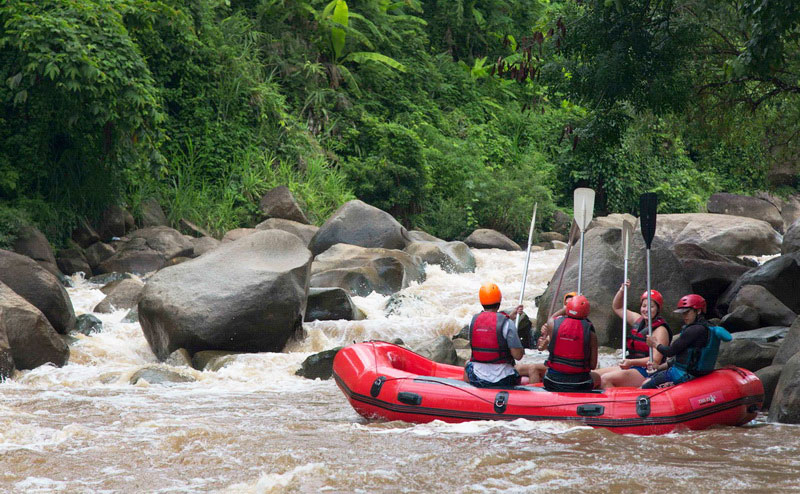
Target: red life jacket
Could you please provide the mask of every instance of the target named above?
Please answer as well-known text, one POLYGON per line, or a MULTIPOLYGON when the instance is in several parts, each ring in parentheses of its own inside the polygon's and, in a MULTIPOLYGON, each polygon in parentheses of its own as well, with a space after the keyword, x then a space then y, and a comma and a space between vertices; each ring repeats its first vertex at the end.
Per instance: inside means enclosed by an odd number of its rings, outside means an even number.
POLYGON ((502 312, 484 311, 474 316, 470 324, 470 342, 472 354, 471 361, 483 363, 509 363, 513 365, 515 361, 509 350, 508 344, 503 334, 503 327, 508 316, 502 312))
MULTIPOLYGON (((631 329, 631 336, 627 341, 627 358, 641 358, 649 356, 649 348, 646 343, 647 331, 647 322, 644 317, 640 317, 634 324, 631 329)), ((668 333, 669 342, 666 345, 670 344, 673 336, 671 330, 664 319, 660 316, 656 316, 652 321, 652 329, 654 330, 659 327, 664 326, 668 333)))
POLYGON ((568 374, 577 374, 590 371, 591 344, 591 322, 586 319, 578 319, 562 316, 555 320, 549 348, 549 356, 545 363, 547 367, 556 371, 568 374))

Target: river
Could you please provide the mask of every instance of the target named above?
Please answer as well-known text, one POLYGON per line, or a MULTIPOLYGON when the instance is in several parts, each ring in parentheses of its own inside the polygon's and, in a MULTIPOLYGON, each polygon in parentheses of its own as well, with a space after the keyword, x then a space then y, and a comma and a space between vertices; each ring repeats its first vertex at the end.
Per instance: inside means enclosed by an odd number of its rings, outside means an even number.
MULTIPOLYGON (((0 492, 5 493, 284 493, 398 493, 525 493, 558 490, 588 492, 800 492, 800 427, 767 423, 762 416, 746 426, 677 433, 656 437, 637 437, 556 422, 492 422, 411 424, 400 422, 367 422, 355 413, 333 381, 308 380, 293 375, 307 355, 354 341, 401 338, 410 346, 436 336, 455 334, 479 308, 476 298, 482 281, 498 282, 508 302, 518 300, 524 252, 476 250, 477 272, 455 276, 430 265, 425 282, 402 291, 396 311, 387 316, 384 309, 388 298, 377 294, 353 299, 368 316, 365 321, 306 322, 302 339, 289 343, 284 353, 244 354, 216 373, 174 368, 193 376, 197 382, 167 385, 127 384, 136 369, 156 363, 137 323, 121 323, 126 311, 97 315, 104 323, 104 332, 79 338, 71 347, 70 363, 63 368, 45 367, 17 373, 14 379, 0 383, 0 492)), ((524 303, 529 313, 535 313, 534 297, 542 292, 563 256, 563 250, 533 253, 524 303)), ((77 286, 68 290, 77 314, 88 313, 104 296, 97 287, 77 278, 77 286)), ((543 361, 541 353, 529 349, 525 360, 543 361)), ((611 365, 617 356, 603 353, 600 364, 611 365)))

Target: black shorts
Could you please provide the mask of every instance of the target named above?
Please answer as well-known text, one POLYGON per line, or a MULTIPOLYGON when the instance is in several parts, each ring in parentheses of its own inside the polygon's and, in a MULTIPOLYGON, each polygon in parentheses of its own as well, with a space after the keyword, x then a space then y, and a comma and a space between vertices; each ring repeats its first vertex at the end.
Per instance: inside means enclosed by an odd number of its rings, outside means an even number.
POLYGON ((558 372, 548 369, 543 379, 543 385, 546 390, 556 392, 577 392, 592 391, 594 384, 591 374, 589 372, 574 374, 569 374, 558 372))

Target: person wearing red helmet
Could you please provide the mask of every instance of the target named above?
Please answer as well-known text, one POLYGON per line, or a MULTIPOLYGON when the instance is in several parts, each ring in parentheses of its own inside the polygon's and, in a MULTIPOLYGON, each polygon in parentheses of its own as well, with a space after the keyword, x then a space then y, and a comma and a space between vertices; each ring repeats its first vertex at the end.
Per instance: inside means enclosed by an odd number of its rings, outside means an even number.
POLYGON ((724 329, 710 325, 704 316, 706 309, 706 301, 702 296, 695 294, 690 294, 681 298, 678 303, 675 312, 682 314, 684 324, 679 337, 668 346, 660 343, 653 337, 648 336, 645 343, 667 357, 675 357, 674 362, 665 369, 656 373, 642 384, 642 389, 649 389, 678 384, 709 373, 714 369, 719 348, 720 340, 730 340, 730 335, 724 329))
POLYGON ((512 387, 520 383, 521 378, 514 366, 515 361, 524 358, 524 351, 513 317, 523 312, 523 305, 518 306, 509 314, 499 312, 502 295, 498 286, 492 282, 482 285, 479 291, 479 299, 484 311, 473 316, 469 328, 470 342, 472 354, 470 361, 465 365, 464 380, 477 387, 512 387))
MULTIPOLYGON (((615 295, 612 304, 612 309, 620 318, 625 317, 627 322, 631 327, 631 334, 627 337, 626 356, 617 366, 597 370, 601 377, 601 387, 605 389, 613 387, 638 387, 648 378, 647 367, 649 360, 649 348, 646 343, 646 339, 648 332, 648 320, 643 314, 647 314, 647 292, 642 293, 641 298, 640 313, 624 309, 622 306, 624 286, 630 286, 630 280, 626 280, 615 295)), ((663 304, 663 296, 656 290, 651 290, 651 310, 653 337, 659 344, 668 345, 672 342, 673 333, 666 322, 660 315, 663 304)), ((658 366, 664 358, 659 351, 653 351, 653 363, 658 366)))

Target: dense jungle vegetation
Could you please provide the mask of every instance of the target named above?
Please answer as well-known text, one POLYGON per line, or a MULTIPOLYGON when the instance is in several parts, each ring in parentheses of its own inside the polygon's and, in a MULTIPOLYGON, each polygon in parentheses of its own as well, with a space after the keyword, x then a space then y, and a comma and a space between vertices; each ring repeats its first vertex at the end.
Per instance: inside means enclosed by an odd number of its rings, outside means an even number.
POLYGON ((536 200, 546 229, 556 208, 569 210, 576 185, 596 188, 598 212, 635 212, 640 192, 657 191, 662 212, 699 211, 713 192, 753 193, 764 189, 780 195, 797 191, 800 119, 800 1, 779 0, 0 0, 0 244, 8 242, 18 224, 33 222, 57 245, 65 241, 79 216, 95 217, 110 203, 126 204, 136 215, 143 199, 156 196, 175 225, 183 217, 216 233, 258 222, 258 198, 277 184, 287 184, 318 225, 343 202, 356 197, 388 211, 406 224, 445 238, 461 238, 478 226, 498 229, 519 240, 525 238, 531 209, 536 200))

